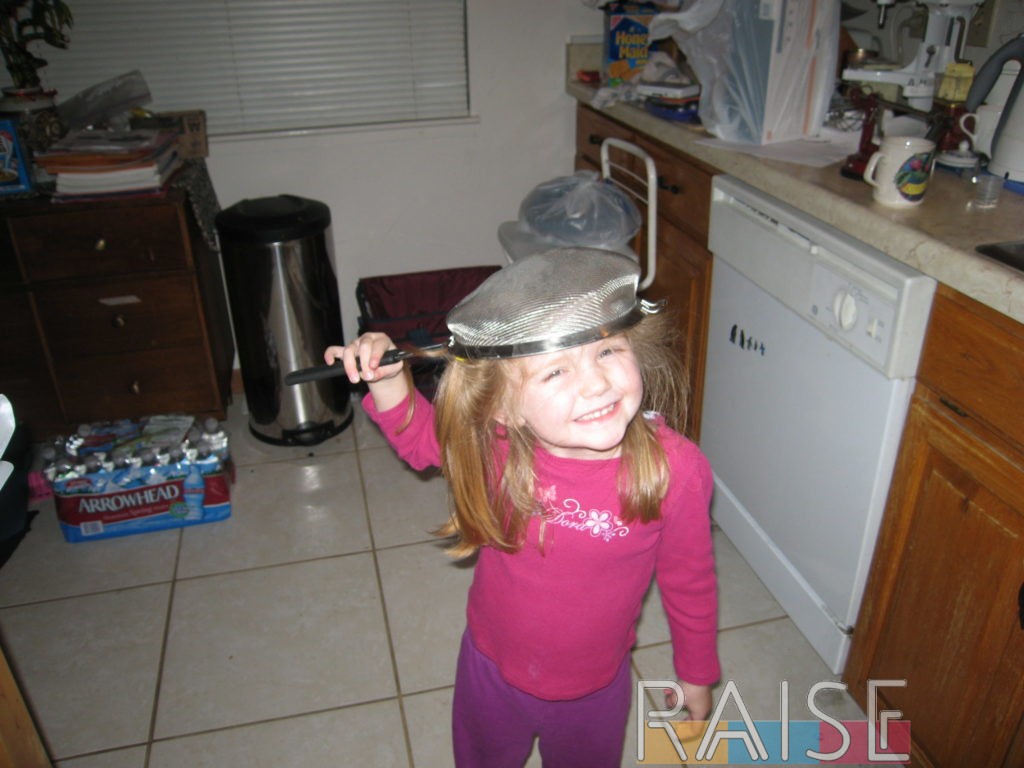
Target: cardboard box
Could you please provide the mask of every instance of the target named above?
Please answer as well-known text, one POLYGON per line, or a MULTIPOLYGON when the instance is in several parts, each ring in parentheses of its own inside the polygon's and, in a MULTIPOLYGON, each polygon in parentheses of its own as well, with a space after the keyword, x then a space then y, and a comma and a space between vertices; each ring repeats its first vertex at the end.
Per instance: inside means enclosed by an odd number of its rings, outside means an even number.
POLYGON ((619 85, 632 79, 642 71, 648 60, 648 34, 651 21, 658 12, 654 5, 645 3, 629 3, 613 2, 604 6, 604 36, 602 74, 605 84, 611 86, 619 85))
POLYGON ((186 501, 185 478, 179 478, 133 488, 105 493, 74 493, 74 481, 62 491, 53 491, 59 524, 66 541, 75 542, 116 537, 225 520, 231 515, 230 495, 231 473, 229 467, 203 477, 204 492, 201 517, 192 517, 186 501))

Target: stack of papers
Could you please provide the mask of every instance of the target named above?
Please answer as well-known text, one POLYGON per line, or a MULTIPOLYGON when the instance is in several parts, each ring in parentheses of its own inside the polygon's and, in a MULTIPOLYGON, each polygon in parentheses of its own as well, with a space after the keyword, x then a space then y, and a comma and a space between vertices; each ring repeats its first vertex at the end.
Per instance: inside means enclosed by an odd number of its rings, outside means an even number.
POLYGON ((56 176, 57 197, 73 197, 152 193, 160 190, 182 163, 177 151, 177 134, 173 132, 150 130, 127 131, 81 131, 70 134, 53 145, 45 153, 36 153, 34 161, 48 172, 56 176))

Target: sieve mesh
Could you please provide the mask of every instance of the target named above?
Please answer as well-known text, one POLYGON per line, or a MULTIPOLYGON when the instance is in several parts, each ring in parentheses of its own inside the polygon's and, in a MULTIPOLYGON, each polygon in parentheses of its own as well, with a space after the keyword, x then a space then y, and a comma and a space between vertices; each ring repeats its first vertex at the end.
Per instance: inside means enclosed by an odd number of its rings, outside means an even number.
POLYGON ((642 316, 661 308, 637 299, 636 290, 640 274, 638 263, 624 256, 603 250, 586 248, 560 248, 524 258, 495 273, 455 307, 446 318, 452 336, 449 346, 456 355, 470 358, 519 356, 559 350, 595 341, 634 325, 642 316))

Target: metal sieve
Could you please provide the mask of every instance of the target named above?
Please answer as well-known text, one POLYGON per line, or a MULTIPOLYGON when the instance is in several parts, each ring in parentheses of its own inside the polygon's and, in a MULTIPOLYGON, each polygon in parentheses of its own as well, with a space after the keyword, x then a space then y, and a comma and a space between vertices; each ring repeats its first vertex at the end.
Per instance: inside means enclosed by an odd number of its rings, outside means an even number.
MULTIPOLYGON (((636 297, 641 267, 633 260, 620 254, 594 248, 561 248, 526 257, 496 272, 452 309, 446 319, 451 335, 448 345, 449 352, 459 358, 500 358, 524 356, 566 349, 602 339, 635 325, 646 315, 658 313, 665 302, 649 302, 636 297)), ((344 374, 344 367, 337 363, 290 372, 283 380, 290 385, 344 374)), ((439 347, 389 350, 381 359, 382 366, 431 352, 439 347)))
POLYGON ((626 256, 594 248, 560 248, 524 258, 495 273, 451 310, 446 319, 451 334, 449 349, 455 356, 467 358, 498 358, 523 356, 561 350, 598 340, 634 326, 644 315, 658 313, 664 304, 637 299, 640 265, 626 256))

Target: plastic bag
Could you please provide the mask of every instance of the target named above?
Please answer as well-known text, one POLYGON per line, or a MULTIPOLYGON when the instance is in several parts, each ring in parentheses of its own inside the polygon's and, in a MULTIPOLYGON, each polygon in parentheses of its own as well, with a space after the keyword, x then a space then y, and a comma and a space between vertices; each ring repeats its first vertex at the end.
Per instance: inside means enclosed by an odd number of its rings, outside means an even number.
POLYGON ((629 244, 641 227, 642 217, 637 207, 626 193, 612 183, 602 179, 594 171, 581 171, 572 176, 558 177, 539 184, 525 197, 520 206, 518 222, 505 222, 499 228, 499 240, 513 262, 530 254, 566 246, 591 247, 614 251, 635 257, 629 244))
POLYGON ((817 135, 823 124, 834 86, 839 44, 839 4, 831 0, 696 0, 679 12, 660 14, 653 19, 649 37, 653 40, 671 36, 685 55, 702 86, 699 114, 705 128, 722 140, 761 144, 817 135))
POLYGON ((151 95, 143 75, 137 69, 82 90, 58 106, 58 111, 68 124, 72 131, 94 126, 107 126, 128 129, 128 113, 131 109, 148 104, 151 100, 151 95))

